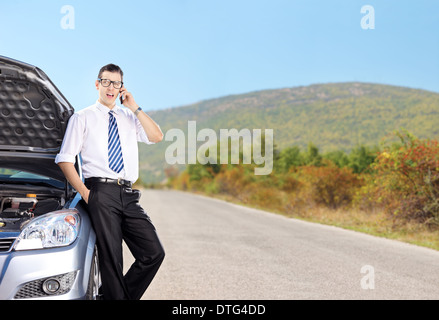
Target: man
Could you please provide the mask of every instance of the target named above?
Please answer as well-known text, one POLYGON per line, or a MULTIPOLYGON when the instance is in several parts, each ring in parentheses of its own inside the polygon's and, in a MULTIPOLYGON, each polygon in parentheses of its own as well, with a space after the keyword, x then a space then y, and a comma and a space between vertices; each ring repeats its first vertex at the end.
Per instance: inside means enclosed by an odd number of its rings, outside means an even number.
POLYGON ((138 154, 137 141, 149 144, 162 141, 163 135, 159 127, 136 103, 132 95, 123 84, 123 72, 117 65, 110 64, 101 68, 95 84, 99 94, 97 102, 91 106, 76 113, 70 118, 61 149, 55 160, 72 186, 80 193, 84 201, 88 204, 90 216, 96 234, 102 283, 103 299, 140 299, 157 272, 164 258, 164 251, 152 222, 139 203, 140 192, 131 188, 132 184, 138 179, 138 154), (122 250, 122 239, 126 243, 136 260, 124 277, 123 273, 122 250), (82 167, 85 183, 79 177, 74 167, 75 157, 81 152, 82 167), (119 93, 123 99, 123 108, 115 104, 119 93))

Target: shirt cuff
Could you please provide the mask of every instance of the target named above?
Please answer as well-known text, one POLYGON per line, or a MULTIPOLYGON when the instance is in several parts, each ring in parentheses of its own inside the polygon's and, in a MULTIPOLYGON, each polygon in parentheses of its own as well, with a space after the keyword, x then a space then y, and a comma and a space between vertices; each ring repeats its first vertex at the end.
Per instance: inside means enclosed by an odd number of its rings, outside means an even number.
POLYGON ((142 142, 146 144, 155 144, 155 143, 150 141, 148 137, 144 131, 143 130, 140 134, 139 140, 137 141, 142 142))
POLYGON ((55 163, 57 164, 61 162, 69 162, 75 164, 76 160, 75 161, 75 156, 73 156, 66 154, 64 154, 58 153, 55 159, 55 163))

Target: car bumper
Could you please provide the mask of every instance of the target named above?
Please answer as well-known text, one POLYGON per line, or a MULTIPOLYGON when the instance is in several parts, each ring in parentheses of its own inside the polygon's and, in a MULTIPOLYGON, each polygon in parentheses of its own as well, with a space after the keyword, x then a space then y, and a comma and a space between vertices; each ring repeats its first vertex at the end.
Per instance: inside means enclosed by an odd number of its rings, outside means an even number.
POLYGON ((71 245, 67 247, 22 251, 12 251, 0 254, 0 300, 31 299, 64 299, 68 300, 79 299, 85 299, 88 285, 92 260, 95 244, 95 236, 93 230, 89 229, 87 230, 82 230, 80 237, 71 245), (43 282, 49 278, 57 280, 64 287, 53 295, 47 294, 42 287, 43 282))

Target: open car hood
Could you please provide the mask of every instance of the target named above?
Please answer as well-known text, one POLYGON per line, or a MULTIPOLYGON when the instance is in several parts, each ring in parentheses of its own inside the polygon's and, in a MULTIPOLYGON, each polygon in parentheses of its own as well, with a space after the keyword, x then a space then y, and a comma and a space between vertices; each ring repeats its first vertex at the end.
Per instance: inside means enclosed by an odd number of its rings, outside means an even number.
POLYGON ((74 113, 74 109, 45 73, 37 67, 9 58, 0 56, 0 167, 27 171, 64 181, 65 177, 59 167, 53 162, 60 149, 69 118, 74 113))

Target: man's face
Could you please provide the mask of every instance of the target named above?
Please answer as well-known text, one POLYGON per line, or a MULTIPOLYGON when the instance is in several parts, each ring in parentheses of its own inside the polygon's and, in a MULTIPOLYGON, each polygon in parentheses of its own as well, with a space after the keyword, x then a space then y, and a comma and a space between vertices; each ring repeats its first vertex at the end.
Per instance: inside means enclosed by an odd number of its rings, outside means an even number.
MULTIPOLYGON (((104 105, 108 107, 112 107, 115 105, 115 101, 120 91, 120 89, 115 89, 112 82, 109 87, 104 87, 97 79, 95 83, 96 84, 96 88, 99 92, 99 102, 104 105)), ((122 81, 120 73, 116 72, 114 72, 104 71, 101 76, 101 79, 107 79, 113 81, 122 81)))

